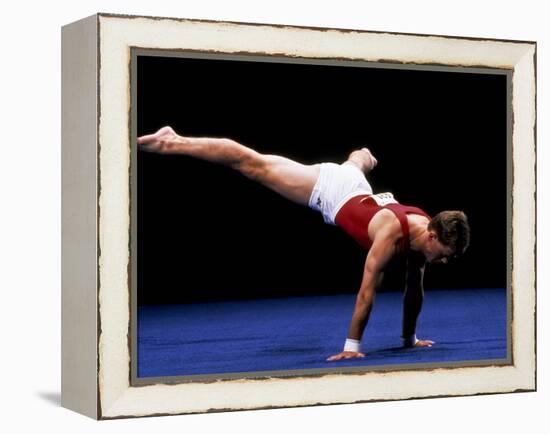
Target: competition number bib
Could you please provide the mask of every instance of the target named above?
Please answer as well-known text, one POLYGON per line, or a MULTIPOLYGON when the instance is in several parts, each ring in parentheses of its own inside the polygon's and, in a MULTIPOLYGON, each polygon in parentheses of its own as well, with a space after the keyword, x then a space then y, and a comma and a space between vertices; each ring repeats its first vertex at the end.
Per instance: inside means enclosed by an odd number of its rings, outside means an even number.
POLYGON ((386 193, 381 193, 374 195, 370 197, 380 206, 384 206, 390 204, 398 203, 395 199, 392 193, 388 192, 384 192, 386 193))

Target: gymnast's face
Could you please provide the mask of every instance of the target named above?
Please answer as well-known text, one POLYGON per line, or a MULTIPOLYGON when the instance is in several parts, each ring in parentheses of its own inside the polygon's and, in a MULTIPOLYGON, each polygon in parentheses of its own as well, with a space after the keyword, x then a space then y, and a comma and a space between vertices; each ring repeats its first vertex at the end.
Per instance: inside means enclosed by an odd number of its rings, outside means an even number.
POLYGON ((443 244, 439 241, 436 233, 431 231, 430 230, 427 242, 426 242, 424 249, 424 254, 428 263, 435 264, 447 264, 449 260, 454 254, 454 252, 452 248, 443 244))

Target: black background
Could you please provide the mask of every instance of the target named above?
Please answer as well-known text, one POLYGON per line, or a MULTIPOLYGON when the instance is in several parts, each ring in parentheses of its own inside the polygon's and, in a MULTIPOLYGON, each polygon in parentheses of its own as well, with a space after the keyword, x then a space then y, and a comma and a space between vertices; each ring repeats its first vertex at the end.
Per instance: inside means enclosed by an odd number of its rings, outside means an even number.
MULTIPOLYGON (((391 191, 401 203, 420 207, 432 215, 444 209, 462 209, 468 216, 472 231, 471 245, 463 259, 446 266, 427 266, 425 289, 506 287, 506 75, 274 63, 138 56, 137 69, 137 135, 149 134, 168 124, 182 135, 232 138, 263 153, 278 154, 306 163, 344 161, 352 150, 367 145, 380 162, 369 178, 375 192, 391 191)), ((290 202, 230 169, 183 156, 154 154, 138 151, 138 228, 138 304, 177 303, 229 299, 357 292, 366 254, 338 228, 324 224, 320 214, 290 202)), ((389 267, 383 290, 403 290, 403 264, 396 262, 389 267)))

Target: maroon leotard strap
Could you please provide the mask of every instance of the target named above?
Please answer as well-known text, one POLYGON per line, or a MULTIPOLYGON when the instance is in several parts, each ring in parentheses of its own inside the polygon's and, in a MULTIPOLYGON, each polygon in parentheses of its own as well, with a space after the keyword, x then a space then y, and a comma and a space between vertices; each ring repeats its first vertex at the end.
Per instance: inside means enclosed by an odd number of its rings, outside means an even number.
POLYGON ((407 218, 407 214, 419 214, 431 219, 429 215, 419 208, 415 207, 408 206, 400 204, 389 204, 383 207, 392 211, 398 219, 400 223, 402 231, 402 238, 400 242, 400 247, 402 252, 407 252, 410 247, 410 231, 408 222, 407 218))
POLYGON ((402 233, 402 237, 400 241, 400 250, 404 252, 408 251, 410 244, 409 236, 410 232, 407 218, 406 213, 402 211, 402 206, 399 204, 387 204, 384 208, 388 209, 393 212, 399 221, 401 226, 402 233))

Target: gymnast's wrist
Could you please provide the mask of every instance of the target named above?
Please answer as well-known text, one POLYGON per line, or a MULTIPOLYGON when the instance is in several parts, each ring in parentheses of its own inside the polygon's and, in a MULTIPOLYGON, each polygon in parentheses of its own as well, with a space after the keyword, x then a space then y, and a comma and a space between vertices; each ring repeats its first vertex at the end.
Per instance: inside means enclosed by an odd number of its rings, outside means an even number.
POLYGON ((360 340, 352 339, 347 338, 345 342, 344 348, 344 352, 360 352, 361 342, 360 340))

